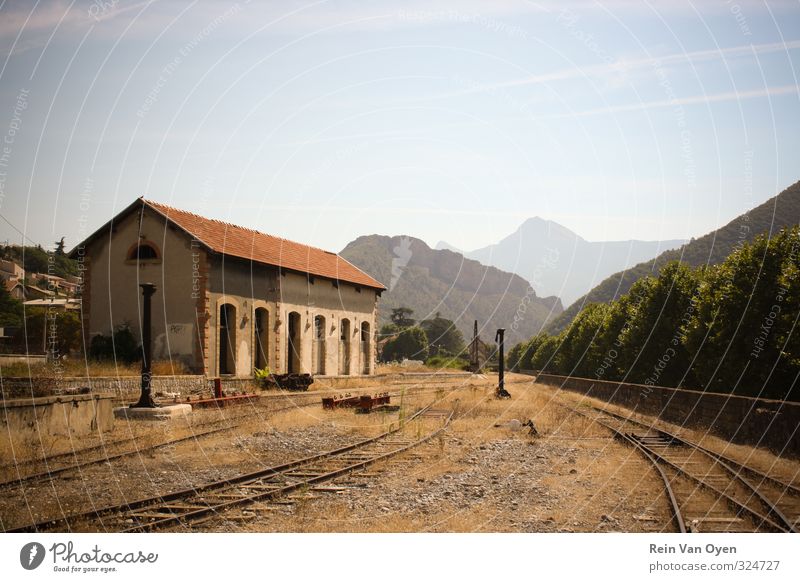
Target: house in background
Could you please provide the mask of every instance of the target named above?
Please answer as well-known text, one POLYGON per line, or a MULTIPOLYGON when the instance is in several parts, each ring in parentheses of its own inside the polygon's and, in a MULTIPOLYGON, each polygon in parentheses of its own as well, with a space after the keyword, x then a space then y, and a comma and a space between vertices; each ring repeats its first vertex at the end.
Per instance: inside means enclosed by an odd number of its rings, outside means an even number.
POLYGON ((25 272, 24 268, 13 261, 4 259, 0 261, 0 279, 13 298, 20 300, 25 300, 25 291, 24 286, 25 272))
POLYGON ((91 335, 110 335, 115 326, 127 322, 140 338, 140 283, 154 283, 158 289, 153 298, 153 360, 180 360, 194 373, 210 376, 251 377, 254 368, 269 367, 274 373, 310 373, 320 375, 358 375, 374 373, 377 299, 386 287, 336 254, 139 198, 74 249, 69 256, 78 260, 83 276, 82 295, 84 328, 91 335))

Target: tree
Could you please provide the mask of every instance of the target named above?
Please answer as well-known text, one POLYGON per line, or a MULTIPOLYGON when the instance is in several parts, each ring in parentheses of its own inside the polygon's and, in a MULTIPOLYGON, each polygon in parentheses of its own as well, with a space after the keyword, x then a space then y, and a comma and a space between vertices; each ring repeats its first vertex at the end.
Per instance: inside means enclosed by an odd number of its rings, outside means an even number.
POLYGON ((402 331, 393 323, 389 323, 382 326, 381 327, 378 334, 380 338, 384 338, 392 336, 402 331))
POLYGON ((699 290, 700 304, 688 328, 686 343, 695 360, 694 370, 701 387, 711 391, 732 392, 753 396, 762 396, 773 367, 779 364, 782 357, 779 341, 781 334, 775 327, 780 323, 781 303, 786 293, 781 293, 780 280, 788 254, 789 233, 785 230, 771 240, 761 235, 751 244, 744 245, 731 255, 718 267, 710 270, 699 290))
POLYGON ((419 327, 416 326, 405 329, 398 334, 396 338, 389 340, 384 346, 382 353, 382 357, 383 361, 402 361, 403 359, 420 360, 426 360, 428 356, 428 344, 425 332, 419 327))
POLYGON ((676 386, 684 379, 689 371, 691 359, 684 343, 685 330, 697 306, 700 275, 678 261, 667 264, 656 278, 650 277, 639 281, 632 287, 630 302, 629 323, 621 333, 619 365, 626 371, 626 379, 631 382, 653 385, 676 386))
POLYGON ((25 317, 25 326, 16 333, 13 340, 15 345, 27 352, 40 354, 43 350, 58 357, 82 350, 82 326, 78 311, 52 311, 42 307, 34 307, 26 310, 25 317))
POLYGON ((518 343, 509 352, 507 359, 509 369, 514 371, 535 369, 532 363, 533 356, 541 345, 549 336, 545 332, 535 335, 527 341, 518 343))
POLYGON ((415 320, 409 317, 414 312, 410 308, 401 306, 397 308, 392 309, 390 319, 398 328, 402 329, 409 328, 415 325, 415 320))
POLYGON ((435 318, 422 321, 420 325, 426 335, 429 347, 429 352, 430 356, 444 355, 445 356, 453 356, 461 354, 465 348, 465 342, 461 331, 456 328, 454 322, 448 319, 442 318, 438 312, 435 318))
POLYGON ((61 239, 55 243, 56 247, 54 252, 58 256, 62 257, 66 256, 65 249, 65 237, 61 237, 61 239))
POLYGON ((18 327, 22 325, 23 309, 22 302, 13 297, 5 286, 4 282, 0 281, 0 326, 5 327, 18 327))
POLYGON ((556 366, 554 359, 558 351, 561 340, 560 336, 547 336, 540 344, 533 356, 531 360, 531 369, 544 372, 559 373, 560 371, 556 366))
POLYGON ((98 335, 93 337, 90 346, 89 354, 93 359, 100 360, 109 360, 120 361, 128 364, 140 360, 142 354, 141 350, 141 346, 137 341, 130 327, 130 323, 125 322, 115 327, 111 335, 98 335))
POLYGON ((604 325, 609 306, 602 303, 587 304, 564 333, 561 345, 555 357, 555 366, 563 373, 585 377, 593 374, 597 362, 592 361, 592 355, 590 349, 594 340, 604 325))

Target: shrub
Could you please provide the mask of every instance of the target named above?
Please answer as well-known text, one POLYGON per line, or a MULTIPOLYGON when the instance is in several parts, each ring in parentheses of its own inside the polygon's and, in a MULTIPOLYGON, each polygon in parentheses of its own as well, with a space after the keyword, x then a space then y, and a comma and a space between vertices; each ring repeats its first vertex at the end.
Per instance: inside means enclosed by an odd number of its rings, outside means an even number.
POLYGON ((115 360, 127 363, 132 363, 141 360, 141 345, 137 342, 128 322, 125 322, 115 327, 112 336, 99 335, 92 338, 89 353, 90 357, 96 360, 115 360))

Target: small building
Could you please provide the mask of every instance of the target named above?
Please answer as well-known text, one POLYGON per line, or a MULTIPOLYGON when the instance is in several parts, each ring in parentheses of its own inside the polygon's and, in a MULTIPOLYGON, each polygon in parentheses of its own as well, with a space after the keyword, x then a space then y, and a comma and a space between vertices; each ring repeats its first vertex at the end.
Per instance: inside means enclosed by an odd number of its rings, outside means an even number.
POLYGON ((70 252, 82 271, 82 319, 90 335, 110 335, 115 327, 126 322, 140 338, 141 283, 154 283, 152 328, 154 360, 180 360, 194 373, 215 376, 250 377, 254 369, 268 367, 275 373, 310 373, 318 375, 361 375, 374 373, 377 302, 384 286, 337 254, 139 198, 70 252))
POLYGON ((11 296, 17 300, 24 301, 25 297, 25 289, 22 280, 10 279, 6 279, 3 283, 11 296))

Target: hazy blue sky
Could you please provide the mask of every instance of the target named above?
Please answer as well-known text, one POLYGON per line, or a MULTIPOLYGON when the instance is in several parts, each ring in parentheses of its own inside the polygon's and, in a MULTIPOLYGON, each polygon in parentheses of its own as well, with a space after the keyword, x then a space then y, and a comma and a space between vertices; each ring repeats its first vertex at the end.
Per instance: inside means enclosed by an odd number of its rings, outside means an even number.
MULTIPOLYGON (((462 248, 478 248, 511 233, 525 218, 537 215, 558 221, 590 240, 661 239, 697 236, 715 228, 800 179, 800 4, 796 1, 637 2, 405 1, 144 2, 123 0, 1 2, 0 13, 0 216, 45 246, 64 235, 70 248, 139 195, 211 216, 337 251, 359 234, 410 234, 434 244, 442 239, 462 248)), ((0 220, 0 238, 18 242, 23 236, 0 220)))

